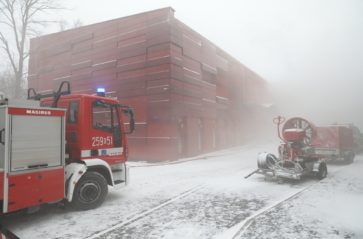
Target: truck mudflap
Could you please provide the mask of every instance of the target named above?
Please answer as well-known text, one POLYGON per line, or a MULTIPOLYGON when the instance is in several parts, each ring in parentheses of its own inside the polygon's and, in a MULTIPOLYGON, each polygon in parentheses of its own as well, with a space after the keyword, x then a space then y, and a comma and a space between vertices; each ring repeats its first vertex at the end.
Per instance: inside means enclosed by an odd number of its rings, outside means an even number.
POLYGON ((74 189, 76 185, 76 184, 79 180, 84 174, 87 170, 87 166, 83 164, 77 163, 72 163, 65 166, 65 193, 67 201, 70 202, 72 201, 74 189))
POLYGON ((120 163, 120 164, 113 165, 111 168, 112 170, 113 184, 114 188, 118 189, 124 187, 128 185, 130 181, 129 171, 129 167, 124 163, 120 163))

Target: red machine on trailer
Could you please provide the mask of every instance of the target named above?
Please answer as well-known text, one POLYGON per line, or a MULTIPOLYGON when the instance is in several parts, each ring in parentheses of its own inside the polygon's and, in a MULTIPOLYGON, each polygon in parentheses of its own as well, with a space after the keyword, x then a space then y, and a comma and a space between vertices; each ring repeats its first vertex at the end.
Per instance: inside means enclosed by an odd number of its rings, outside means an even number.
POLYGON ((28 90, 28 100, 13 100, 3 99, 0 103, 0 199, 2 203, 2 214, 47 203, 57 202, 64 199, 73 204, 76 208, 84 210, 94 208, 102 204, 108 192, 108 185, 116 187, 127 185, 129 180, 126 162, 128 155, 126 134, 132 132, 134 127, 133 112, 128 106, 120 105, 117 100, 98 95, 70 95, 70 82, 63 82, 57 92, 43 95, 37 94, 33 88, 28 90), (129 117, 129 130, 127 133, 124 121, 125 114, 129 117))
POLYGON ((320 179, 327 177, 327 169, 326 160, 343 160, 348 163, 353 162, 354 156, 354 144, 352 130, 348 127, 336 125, 324 127, 317 127, 307 120, 297 117, 286 120, 280 116, 274 119, 274 123, 277 124, 278 135, 282 142, 278 148, 279 157, 269 153, 261 153, 258 157, 258 169, 245 177, 246 178, 255 173, 259 173, 277 178, 288 178, 298 180, 307 175, 312 175, 320 179), (282 130, 279 129, 283 123, 282 130))

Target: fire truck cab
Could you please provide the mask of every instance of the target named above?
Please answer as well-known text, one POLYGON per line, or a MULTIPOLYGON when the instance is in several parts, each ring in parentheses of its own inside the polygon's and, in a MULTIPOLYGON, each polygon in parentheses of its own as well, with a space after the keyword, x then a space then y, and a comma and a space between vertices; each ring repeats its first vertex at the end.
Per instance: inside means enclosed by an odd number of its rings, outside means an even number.
POLYGON ((126 164, 128 154, 126 134, 131 133, 134 127, 133 111, 128 107, 120 104, 117 100, 100 95, 70 94, 70 87, 69 82, 63 82, 58 91, 50 94, 37 94, 33 88, 28 90, 28 100, 11 100, 5 99, 0 102, 0 199, 2 203, 2 214, 47 203, 57 202, 65 199, 78 209, 85 210, 97 207, 103 203, 108 192, 108 186, 119 187, 127 185, 129 180, 128 171, 126 164), (129 123, 124 123, 125 118, 129 118, 129 123), (66 86, 66 90, 62 89, 66 86))

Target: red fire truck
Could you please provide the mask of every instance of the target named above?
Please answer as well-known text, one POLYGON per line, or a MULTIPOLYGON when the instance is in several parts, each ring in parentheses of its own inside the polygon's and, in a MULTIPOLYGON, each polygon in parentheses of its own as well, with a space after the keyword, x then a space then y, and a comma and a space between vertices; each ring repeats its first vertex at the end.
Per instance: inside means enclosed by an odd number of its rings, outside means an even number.
POLYGON ((316 132, 312 138, 311 145, 314 147, 315 153, 323 156, 330 160, 343 162, 347 164, 353 163, 355 155, 354 148, 355 150, 353 131, 348 125, 331 125, 327 126, 323 126, 315 127, 316 132))
POLYGON ((28 100, 21 100, 1 99, 0 104, 0 187, 1 213, 7 213, 26 208, 36 207, 44 203, 51 203, 66 200, 78 209, 85 210, 95 208, 102 204, 108 192, 108 186, 118 187, 127 185, 129 180, 128 171, 126 164, 128 156, 128 147, 126 135, 134 130, 134 122, 132 109, 119 103, 116 99, 108 98, 102 92, 96 95, 70 94, 70 82, 62 82, 58 91, 48 94, 37 94, 34 89, 28 89, 28 100), (128 123, 123 122, 127 119, 128 123))

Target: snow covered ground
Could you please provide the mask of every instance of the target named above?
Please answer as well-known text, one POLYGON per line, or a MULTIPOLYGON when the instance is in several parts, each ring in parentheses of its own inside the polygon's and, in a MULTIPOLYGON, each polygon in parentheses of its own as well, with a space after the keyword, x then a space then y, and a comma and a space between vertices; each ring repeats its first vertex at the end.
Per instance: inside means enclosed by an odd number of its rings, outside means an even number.
POLYGON ((301 194, 276 207, 264 214, 256 218, 249 228, 239 238, 321 238, 327 238, 331 239, 338 238, 363 238, 363 157, 359 156, 353 164, 348 166, 343 166, 336 172, 318 183, 313 185, 301 194))
POLYGON ((363 208, 362 201, 363 157, 358 157, 355 163, 347 166, 329 165, 329 178, 319 182, 314 179, 306 179, 299 183, 290 182, 280 184, 270 181, 265 181, 262 175, 254 175, 247 179, 242 178, 256 168, 256 157, 259 152, 274 152, 278 142, 260 145, 250 145, 217 152, 190 159, 169 163, 150 164, 130 161, 131 171, 131 183, 127 188, 117 191, 111 189, 103 205, 95 210, 77 212, 68 208, 60 208, 55 205, 44 206, 41 211, 30 215, 19 214, 9 215, 3 218, 1 223, 21 238, 233 238, 304 238, 362 238, 363 208), (252 219, 251 216, 261 212, 296 193, 304 191, 285 202, 252 219), (249 221, 248 227, 243 223, 249 221), (245 228, 241 233, 240 227, 245 228))

